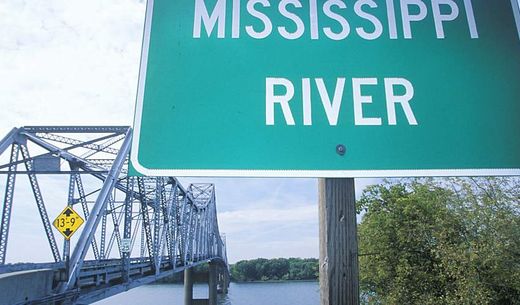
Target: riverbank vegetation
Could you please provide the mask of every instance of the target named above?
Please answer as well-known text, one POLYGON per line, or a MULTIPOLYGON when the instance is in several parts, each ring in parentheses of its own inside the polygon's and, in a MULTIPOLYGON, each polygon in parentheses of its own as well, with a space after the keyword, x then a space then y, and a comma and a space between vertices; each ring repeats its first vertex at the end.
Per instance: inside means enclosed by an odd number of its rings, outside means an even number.
POLYGON ((312 258, 305 259, 299 258, 286 258, 268 259, 261 258, 257 259, 240 261, 233 265, 231 265, 231 275, 232 281, 242 282, 259 281, 302 280, 317 280, 319 275, 318 266, 318 259, 312 258))

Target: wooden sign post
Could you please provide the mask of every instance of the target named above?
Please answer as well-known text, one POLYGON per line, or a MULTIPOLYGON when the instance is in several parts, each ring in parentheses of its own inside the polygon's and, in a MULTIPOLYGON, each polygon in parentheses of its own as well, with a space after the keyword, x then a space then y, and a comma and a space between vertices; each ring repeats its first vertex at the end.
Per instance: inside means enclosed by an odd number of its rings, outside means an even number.
POLYGON ((319 180, 319 214, 320 256, 319 260, 320 292, 321 305, 359 305, 359 285, 358 252, 354 178, 325 178, 319 180))

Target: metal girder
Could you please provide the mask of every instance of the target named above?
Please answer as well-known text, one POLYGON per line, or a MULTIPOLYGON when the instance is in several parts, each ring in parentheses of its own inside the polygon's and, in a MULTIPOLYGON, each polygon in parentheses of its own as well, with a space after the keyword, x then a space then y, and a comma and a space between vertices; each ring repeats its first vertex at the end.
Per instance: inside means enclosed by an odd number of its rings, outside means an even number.
POLYGON ((109 170, 95 171, 39 171, 35 170, 29 171, 24 171, 18 170, 16 171, 0 171, 0 175, 5 174, 35 174, 56 175, 62 175, 79 173, 83 173, 94 174, 94 173, 101 174, 107 174, 109 170))
MULTIPOLYGON (((47 150, 52 153, 56 153, 62 158, 71 163, 75 164, 87 173, 103 181, 107 178, 106 169, 102 166, 89 162, 89 160, 75 155, 62 148, 60 148, 43 140, 35 135, 29 132, 25 129, 23 129, 19 132, 23 135, 28 139, 39 146, 47 150)), ((123 185, 116 181, 116 188, 124 192, 126 192, 123 185)))
POLYGON ((63 149, 49 143, 41 139, 34 134, 23 131, 22 134, 28 139, 34 143, 51 152, 59 154, 59 156, 69 162, 77 164, 80 169, 87 170, 105 170, 105 168, 90 163, 85 159, 75 155, 63 149))
MULTIPOLYGON (((71 174, 69 178, 69 183, 68 196, 67 205, 68 207, 72 207, 74 203, 75 183, 75 175, 77 174, 71 174)), ((64 239, 63 253, 63 257, 62 255, 64 261, 68 262, 70 257, 70 240, 64 239)))
POLYGON ((14 143, 14 140, 18 132, 18 130, 17 128, 13 128, 1 141, 0 139, 0 155, 12 144, 14 143))
POLYGON ((94 143, 112 138, 118 137, 116 142, 113 142, 112 144, 123 139, 124 136, 117 134, 111 134, 98 138, 88 141, 82 141, 75 139, 54 134, 46 133, 35 133, 38 137, 66 144, 73 145, 65 148, 65 150, 71 150, 75 148, 85 148, 90 149, 94 151, 94 153, 100 152, 104 152, 112 154, 117 155, 118 151, 117 149, 109 147, 99 144, 94 143))
MULTIPOLYGON (((146 245, 145 226, 142 224, 144 221, 142 214, 139 215, 139 219, 141 222, 141 227, 140 248, 140 256, 143 261, 146 255, 146 245)), ((141 202, 140 208, 142 209, 142 204, 141 202)))
MULTIPOLYGON (((0 233, 0 263, 1 265, 5 264, 7 246, 9 230, 11 215, 13 199, 15 183, 16 175, 14 174, 8 174, 4 199, 4 203, 2 213, 0 233)), ((12 146, 10 159, 11 163, 10 171, 16 171, 17 164, 16 162, 18 158, 19 152, 19 145, 15 143, 12 146)))
MULTIPOLYGON (((127 182, 127 188, 129 191, 126 195, 124 209, 124 219, 123 238, 131 241, 132 233, 132 219, 133 197, 135 177, 128 177, 127 182)), ((129 275, 130 259, 132 247, 133 242, 131 242, 130 248, 128 252, 122 250, 123 279, 124 283, 129 281, 129 275)))
POLYGON ((169 229, 171 236, 171 240, 169 252, 171 262, 174 266, 176 265, 177 255, 178 235, 179 237, 178 230, 178 216, 179 210, 178 204, 177 183, 174 183, 171 195, 170 202, 172 210, 170 211, 170 215, 169 229))
POLYGON ((191 252, 192 252, 194 257, 198 257, 199 256, 199 252, 198 245, 199 237, 201 230, 201 214, 197 213, 197 214, 195 217, 194 236, 193 234, 192 241, 192 248, 191 252))
POLYGON ((113 200, 109 200, 109 205, 110 211, 106 211, 110 213, 113 224, 113 229, 110 237, 105 255, 108 258, 110 254, 115 240, 117 247, 119 255, 119 257, 122 257, 121 246, 120 221, 121 222, 123 215, 123 214, 116 215, 116 208, 113 200))
POLYGON ((99 146, 99 150, 97 151, 93 151, 89 153, 82 155, 83 158, 88 158, 95 154, 99 152, 105 152, 110 153, 110 150, 114 149, 111 146, 120 141, 124 139, 124 136, 118 135, 120 136, 113 136, 104 142, 100 144, 98 144, 99 146))
POLYGON ((187 265, 187 258, 189 231, 187 218, 191 220, 190 215, 190 210, 187 211, 188 205, 187 203, 188 201, 186 196, 184 196, 181 203, 182 207, 181 209, 180 228, 180 252, 181 258, 183 265, 187 265))
MULTIPOLYGON (((56 262, 60 261, 60 255, 56 241, 52 230, 51 223, 48 216, 39 185, 35 174, 28 174, 28 176, 33 193, 37 206, 44 228, 51 250, 53 257, 56 262)), ((26 160, 25 165, 27 171, 31 172, 33 168, 33 161, 28 161, 30 157, 28 149, 26 145, 22 144, 20 148, 23 158, 26 160)))
MULTIPOLYGON (((42 133, 30 134, 32 133, 27 133, 25 129, 21 130, 25 132, 25 136, 30 135, 29 139, 39 139, 39 145, 45 148, 50 151, 50 152, 35 156, 31 158, 31 160, 36 158, 45 156, 49 156, 58 152, 67 152, 76 148, 83 148, 92 150, 94 151, 81 156, 81 160, 86 160, 86 158, 95 154, 101 151, 104 151, 113 154, 117 154, 118 150, 114 148, 107 147, 119 141, 125 137, 118 134, 112 134, 98 138, 87 141, 82 141, 61 136, 52 134, 42 133), (53 141, 67 144, 71 144, 71 146, 60 148, 54 145, 41 140, 41 139, 45 139, 53 141), (102 140, 114 138, 115 137, 117 138, 110 145, 106 146, 105 145, 93 144, 102 140), (48 145, 44 145, 45 142, 48 145)), ((5 166, 1 166, 2 169, 5 166)), ((68 161, 72 163, 69 159, 68 161)), ((20 163, 24 161, 19 161, 20 163)))
POLYGON ((174 254, 175 256, 174 250, 172 247, 173 242, 172 237, 172 229, 171 231, 173 221, 172 220, 173 216, 172 215, 175 207, 175 203, 173 200, 172 194, 175 193, 175 189, 176 185, 173 185, 171 189, 170 196, 171 197, 167 198, 166 193, 166 188, 162 188, 161 203, 161 207, 163 218, 163 228, 161 240, 165 240, 166 249, 171 263, 174 264, 174 254))
POLYGON ((153 210, 153 226, 154 230, 153 235, 153 251, 154 261, 156 265, 156 270, 158 270, 158 266, 160 265, 161 261, 160 255, 162 242, 163 242, 162 238, 161 229, 161 219, 162 221, 161 214, 162 210, 161 206, 163 191, 162 193, 163 185, 163 177, 156 178, 155 198, 153 210))
POLYGON ((189 262, 193 262, 193 241, 195 233, 195 218, 196 218, 194 205, 190 205, 189 208, 190 217, 189 218, 189 222, 187 223, 188 229, 188 248, 187 252, 189 257, 189 262))
POLYGON ((147 246, 149 256, 155 268, 155 259, 154 254, 153 239, 150 226, 151 226, 148 211, 148 205, 144 203, 146 199, 144 179, 140 176, 138 179, 138 185, 139 191, 141 198, 141 205, 140 203, 141 208, 142 226, 146 239, 145 241, 147 246))
POLYGON ((117 133, 124 134, 128 132, 129 128, 128 126, 25 126, 22 128, 29 132, 34 133, 117 133))
MULTIPOLYGON (((106 233, 107 217, 107 213, 105 208, 103 211, 101 223, 101 229, 100 248, 100 259, 105 259, 106 257, 105 253, 106 245, 106 233)), ((110 196, 108 199, 108 202, 112 201, 111 200, 110 196)))
MULTIPOLYGON (((83 212, 86 221, 88 219, 90 215, 88 205, 86 200, 86 196, 84 188, 80 174, 76 174, 78 175, 75 175, 75 180, 78 192, 79 197, 79 201, 81 204, 83 212)), ((98 260, 99 258, 99 252, 97 244, 95 237, 93 237, 91 243, 92 248, 95 259, 98 260)))

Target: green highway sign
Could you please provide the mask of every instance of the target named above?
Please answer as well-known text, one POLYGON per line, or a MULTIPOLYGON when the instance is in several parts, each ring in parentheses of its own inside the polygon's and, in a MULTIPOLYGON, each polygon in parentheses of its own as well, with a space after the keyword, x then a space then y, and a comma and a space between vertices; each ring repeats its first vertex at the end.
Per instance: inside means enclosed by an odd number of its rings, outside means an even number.
POLYGON ((182 0, 148 0, 137 98, 131 159, 131 173, 146 175, 213 176, 359 177, 478 175, 520 175, 520 15, 517 0, 182 0))

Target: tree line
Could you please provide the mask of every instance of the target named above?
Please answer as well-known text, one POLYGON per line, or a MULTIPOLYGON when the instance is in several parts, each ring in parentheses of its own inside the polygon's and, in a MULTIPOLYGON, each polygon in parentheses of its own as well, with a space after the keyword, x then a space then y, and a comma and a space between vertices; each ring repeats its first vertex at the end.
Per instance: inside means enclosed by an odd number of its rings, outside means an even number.
POLYGON ((312 258, 303 259, 301 258, 284 258, 268 259, 261 258, 257 259, 240 261, 230 266, 231 279, 238 282, 259 281, 297 280, 317 280, 319 275, 318 265, 319 267, 318 259, 312 258))

